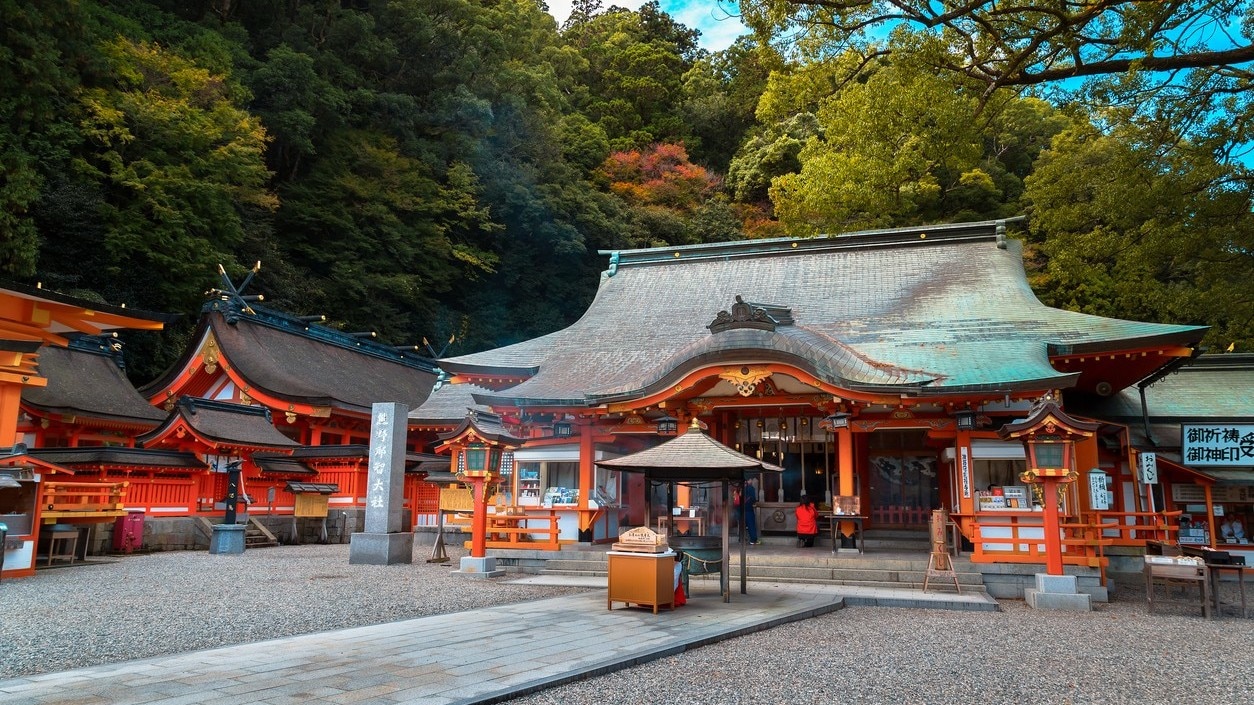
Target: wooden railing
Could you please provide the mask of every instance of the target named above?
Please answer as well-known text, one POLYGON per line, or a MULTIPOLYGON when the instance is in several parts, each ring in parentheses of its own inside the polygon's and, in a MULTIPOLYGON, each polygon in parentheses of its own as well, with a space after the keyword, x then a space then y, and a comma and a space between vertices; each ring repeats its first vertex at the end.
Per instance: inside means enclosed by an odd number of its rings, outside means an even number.
POLYGON ((111 517, 126 516, 124 501, 129 482, 105 483, 73 482, 44 482, 43 487, 43 503, 42 520, 68 518, 111 517))
POLYGON ((168 508, 183 507, 190 513, 195 510, 195 478, 168 478, 154 477, 132 482, 125 497, 127 506, 132 510, 152 511, 154 507, 168 508))
MULTIPOLYGON (((1064 518, 1060 525, 1063 564, 1095 567, 1102 571, 1103 583, 1109 560, 1105 550, 1113 546, 1144 548, 1148 541, 1174 541, 1178 529, 1175 520, 1181 512, 1094 512, 1078 518, 1064 518)), ((987 514, 957 517, 963 533, 973 544, 971 560, 976 563, 1045 563, 1044 526, 1039 512, 1028 515, 1012 515, 1001 517, 987 514)))
POLYGON ((1176 544, 1179 530, 1178 519, 1182 511, 1170 512, 1094 512, 1095 520, 1103 525, 1103 536, 1112 540, 1110 545, 1144 547, 1147 541, 1162 541, 1176 544))
MULTIPOLYGON (((534 513, 517 515, 495 514, 488 517, 486 548, 491 548, 553 550, 560 550, 558 518, 556 511, 551 510, 546 514, 534 513)), ((466 546, 471 547, 468 540, 466 546)))

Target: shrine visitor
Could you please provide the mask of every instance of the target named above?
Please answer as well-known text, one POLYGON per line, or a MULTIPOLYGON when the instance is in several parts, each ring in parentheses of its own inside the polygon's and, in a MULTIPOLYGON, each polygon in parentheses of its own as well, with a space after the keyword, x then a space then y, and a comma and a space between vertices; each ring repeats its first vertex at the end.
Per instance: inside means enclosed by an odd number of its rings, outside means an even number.
POLYGON ((683 565, 682 560, 683 556, 683 552, 677 550, 675 554, 674 581, 674 606, 676 607, 685 605, 687 600, 682 578, 683 572, 683 565))
POLYGON ((757 491, 753 480, 746 480, 740 500, 740 516, 746 528, 749 544, 755 545, 760 544, 755 506, 757 501, 757 491))
POLYGON ((813 500, 807 495, 802 495, 799 505, 795 508, 798 544, 802 547, 813 547, 815 539, 818 533, 817 508, 813 500))

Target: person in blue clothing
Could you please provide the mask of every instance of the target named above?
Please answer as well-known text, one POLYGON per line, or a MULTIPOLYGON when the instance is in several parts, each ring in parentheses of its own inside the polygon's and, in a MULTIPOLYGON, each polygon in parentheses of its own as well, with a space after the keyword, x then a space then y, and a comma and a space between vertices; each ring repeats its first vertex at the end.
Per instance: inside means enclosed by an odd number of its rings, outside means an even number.
POLYGON ((754 480, 750 479, 745 482, 741 498, 741 519, 746 528, 749 544, 754 545, 760 544, 755 507, 757 500, 757 492, 754 480))

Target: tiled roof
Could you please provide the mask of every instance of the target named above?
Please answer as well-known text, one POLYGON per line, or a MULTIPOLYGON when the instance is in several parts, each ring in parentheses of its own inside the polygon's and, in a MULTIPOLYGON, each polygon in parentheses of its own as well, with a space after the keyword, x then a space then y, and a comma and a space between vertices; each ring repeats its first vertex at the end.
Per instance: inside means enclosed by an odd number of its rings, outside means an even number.
POLYGON ((23 388, 22 402, 43 412, 95 419, 130 422, 151 428, 165 419, 166 413, 148 403, 126 377, 111 349, 112 339, 84 336, 71 341, 70 348, 47 346, 40 348, 38 362, 40 375, 48 379, 47 386, 23 388))
MULTIPOLYGON (((1146 387, 1146 406, 1151 423, 1162 424, 1166 422, 1211 421, 1254 422, 1254 354, 1201 355, 1179 369, 1146 387)), ((1080 399, 1075 406, 1077 410, 1091 417, 1123 421, 1140 425, 1142 413, 1139 391, 1133 386, 1105 399, 1080 399)), ((1178 445, 1178 426, 1175 430, 1178 445)))
POLYGON ((615 252, 593 303, 581 319, 564 330, 503 348, 441 360, 441 368, 452 373, 504 373, 510 370, 538 370, 529 380, 502 392, 475 395, 483 403, 590 405, 654 392, 694 366, 717 358, 793 362, 839 387, 921 394, 1071 387, 1076 376, 1056 371, 1048 356, 1163 344, 1190 344, 1200 339, 1206 328, 1123 321, 1049 308, 1038 301, 1028 285, 1018 242, 1002 238, 999 222, 977 223, 875 231, 809 239, 781 239, 615 252), (793 323, 770 330, 737 329, 713 334, 708 328, 720 311, 727 310, 739 294, 747 301, 790 309, 793 323))
POLYGON ((510 445, 521 445, 524 439, 513 436, 505 426, 500 416, 490 412, 473 410, 467 412, 463 419, 454 430, 437 435, 442 442, 459 437, 468 430, 473 429, 478 436, 484 439, 510 445))
POLYGON ((283 435, 274 427, 267 408, 209 400, 192 397, 182 397, 163 425, 136 438, 138 443, 146 444, 164 436, 180 423, 185 423, 201 437, 230 446, 254 448, 295 448, 301 445, 283 435))
MULTIPOLYGON (((369 413, 374 402, 397 401, 416 409, 426 400, 437 377, 433 363, 413 353, 302 320, 298 317, 258 307, 242 313, 232 301, 213 301, 203 314, 195 339, 200 340, 211 330, 230 365, 255 388, 281 400, 347 409, 369 413)), ((194 344, 182 360, 161 378, 143 387, 142 392, 152 394, 168 386, 197 350, 194 344)))

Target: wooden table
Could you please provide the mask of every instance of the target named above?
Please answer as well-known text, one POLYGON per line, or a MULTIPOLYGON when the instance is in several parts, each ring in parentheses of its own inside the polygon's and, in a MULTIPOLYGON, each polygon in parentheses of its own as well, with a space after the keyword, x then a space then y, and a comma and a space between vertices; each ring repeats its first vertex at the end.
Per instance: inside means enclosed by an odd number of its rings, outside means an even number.
POLYGON ((864 553, 863 526, 863 521, 868 517, 857 515, 843 515, 832 514, 828 515, 831 525, 832 547, 832 552, 837 553, 839 548, 840 524, 847 521, 854 524, 854 532, 853 537, 855 541, 855 545, 860 555, 864 553))
POLYGON ((1203 617, 1213 618, 1210 573, 1208 567, 1204 564, 1154 562, 1155 556, 1145 556, 1144 571, 1147 595, 1147 612, 1154 613, 1154 582, 1158 580, 1168 584, 1182 582, 1195 584, 1199 587, 1203 617))
POLYGON ((1219 592, 1219 583, 1223 571, 1232 571, 1236 573, 1240 594, 1241 616, 1244 618, 1248 616, 1245 588, 1245 576, 1247 572, 1254 572, 1254 566, 1207 563, 1206 567, 1210 576, 1210 588, 1214 603, 1214 610, 1217 615, 1222 617, 1222 607, 1219 592))

